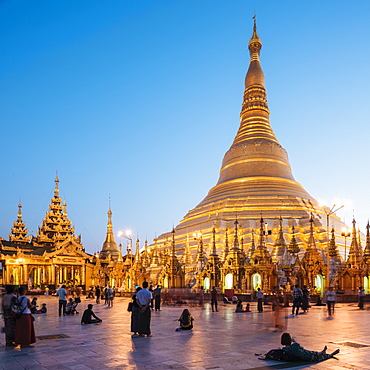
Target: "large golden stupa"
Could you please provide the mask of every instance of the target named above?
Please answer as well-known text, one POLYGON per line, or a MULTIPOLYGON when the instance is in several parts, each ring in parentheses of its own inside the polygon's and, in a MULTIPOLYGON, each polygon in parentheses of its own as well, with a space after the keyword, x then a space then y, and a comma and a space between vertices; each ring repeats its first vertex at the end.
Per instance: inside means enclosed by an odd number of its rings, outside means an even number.
MULTIPOLYGON (((202 235, 203 244, 210 249, 212 242, 212 231, 215 226, 217 233, 216 241, 219 253, 225 247, 226 228, 232 228, 236 217, 240 224, 240 236, 245 244, 251 243, 254 230, 259 229, 262 217, 265 227, 269 230, 266 245, 273 249, 279 236, 279 227, 281 222, 284 235, 289 243, 292 236, 292 227, 295 228, 297 242, 303 246, 308 242, 310 230, 310 215, 313 214, 316 240, 324 246, 328 246, 328 231, 327 222, 329 218, 329 227, 336 230, 339 247, 341 243, 340 233, 345 225, 328 207, 323 207, 294 179, 286 150, 281 146, 272 129, 269 119, 269 111, 264 84, 264 75, 260 62, 260 54, 262 43, 257 33, 256 21, 254 21, 253 33, 248 46, 250 54, 250 64, 245 79, 244 97, 240 117, 240 126, 233 143, 225 155, 223 160, 218 183, 210 190, 208 194, 194 209, 190 210, 175 228, 176 250, 181 254, 188 247, 194 251, 197 243, 193 234, 202 235)), ((159 248, 167 246, 171 237, 170 232, 159 236, 156 243, 159 248)))

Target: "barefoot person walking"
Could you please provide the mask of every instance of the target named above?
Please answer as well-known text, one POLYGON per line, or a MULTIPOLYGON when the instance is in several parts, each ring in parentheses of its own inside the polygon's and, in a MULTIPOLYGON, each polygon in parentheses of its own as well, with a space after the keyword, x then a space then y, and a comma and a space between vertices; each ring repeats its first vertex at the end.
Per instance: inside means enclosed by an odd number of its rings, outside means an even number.
POLYGON ((148 289, 148 282, 144 281, 143 284, 143 289, 137 292, 136 299, 137 302, 140 307, 139 317, 138 324, 138 332, 140 336, 151 336, 150 324, 151 318, 151 312, 150 305, 152 297, 151 293, 148 289))
POLYGON ((33 322, 33 318, 31 314, 31 304, 30 299, 26 296, 27 290, 23 287, 19 287, 19 296, 17 300, 20 305, 22 310, 21 317, 16 319, 15 339, 16 349, 27 347, 32 347, 31 345, 36 342, 34 327, 33 322))

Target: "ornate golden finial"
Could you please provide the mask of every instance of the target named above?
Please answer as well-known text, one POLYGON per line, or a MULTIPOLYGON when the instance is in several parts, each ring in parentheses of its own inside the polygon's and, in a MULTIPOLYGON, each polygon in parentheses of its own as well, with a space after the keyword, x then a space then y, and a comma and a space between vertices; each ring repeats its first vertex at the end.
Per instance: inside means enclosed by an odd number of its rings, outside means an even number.
POLYGON ((55 186, 55 188, 54 193, 57 198, 59 195, 59 187, 58 183, 59 185, 58 171, 56 171, 55 186))
POLYGON ((21 201, 18 205, 18 216, 17 214, 18 218, 18 221, 21 222, 22 222, 22 208, 21 201))
POLYGON ((355 218, 353 218, 352 225, 353 223, 352 233, 352 237, 355 238, 357 237, 356 224, 355 218))
POLYGON ((258 60, 259 53, 262 47, 262 43, 257 33, 256 18, 256 14, 254 14, 254 16, 252 18, 254 21, 253 31, 252 36, 249 42, 248 47, 250 51, 251 55, 251 60, 258 60), (256 54, 258 55, 253 55, 256 54))

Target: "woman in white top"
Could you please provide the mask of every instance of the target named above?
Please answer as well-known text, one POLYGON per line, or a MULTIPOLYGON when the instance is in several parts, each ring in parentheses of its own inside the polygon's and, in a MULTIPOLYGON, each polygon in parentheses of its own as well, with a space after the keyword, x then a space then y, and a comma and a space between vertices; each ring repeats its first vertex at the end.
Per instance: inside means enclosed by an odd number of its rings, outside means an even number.
POLYGON ((324 298, 325 303, 326 301, 328 311, 328 315, 331 316, 334 314, 334 307, 336 300, 336 293, 333 289, 333 287, 329 287, 329 291, 326 292, 324 298))
POLYGON ((36 342, 33 320, 30 309, 32 306, 29 298, 25 296, 27 289, 23 287, 19 287, 19 296, 17 299, 20 304, 21 304, 22 308, 22 313, 20 318, 16 320, 15 340, 16 348, 25 347, 31 347, 31 344, 36 342))

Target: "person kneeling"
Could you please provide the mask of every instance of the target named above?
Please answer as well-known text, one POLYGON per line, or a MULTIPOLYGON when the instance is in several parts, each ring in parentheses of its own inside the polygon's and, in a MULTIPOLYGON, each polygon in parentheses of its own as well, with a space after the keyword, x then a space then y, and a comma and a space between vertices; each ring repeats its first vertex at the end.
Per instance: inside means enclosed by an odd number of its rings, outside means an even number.
POLYGON ((191 330, 193 327, 193 322, 194 320, 190 313, 188 309, 184 309, 179 319, 178 320, 180 323, 180 327, 176 329, 176 331, 185 330, 191 330))
POLYGON ((82 317, 81 322, 82 325, 86 324, 99 323, 103 321, 97 317, 92 310, 93 306, 92 304, 89 304, 87 309, 84 312, 82 317), (91 318, 94 317, 94 319, 91 318))

